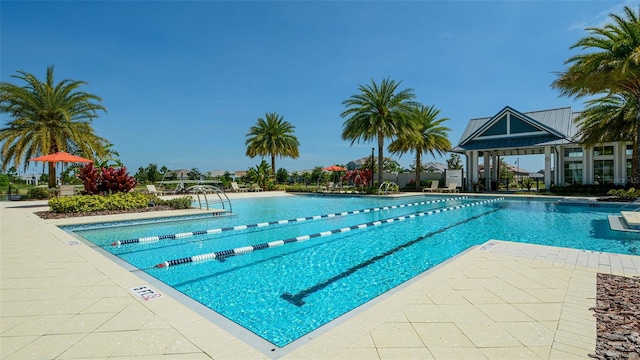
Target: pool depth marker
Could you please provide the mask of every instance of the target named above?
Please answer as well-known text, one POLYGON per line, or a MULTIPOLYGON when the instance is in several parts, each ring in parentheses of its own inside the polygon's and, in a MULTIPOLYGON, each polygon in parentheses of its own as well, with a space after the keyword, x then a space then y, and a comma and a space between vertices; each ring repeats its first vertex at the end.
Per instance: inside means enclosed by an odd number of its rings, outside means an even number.
POLYGON ((229 227, 172 234, 156 236, 152 236, 133 239, 121 240, 112 243, 111 246, 116 246, 139 243, 149 243, 167 239, 181 239, 191 237, 197 235, 202 235, 219 233, 229 231, 245 230, 251 228, 258 228, 273 225, 280 225, 311 220, 316 220, 326 218, 332 218, 338 216, 345 216, 399 208, 450 201, 466 199, 467 195, 458 197, 417 202, 412 203, 371 208, 367 209, 321 215, 312 216, 301 218, 274 221, 229 227))
POLYGON ((210 260, 219 259, 245 254, 258 250, 276 247, 291 243, 305 241, 313 238, 330 236, 337 233, 342 233, 374 226, 391 223, 424 216, 483 204, 505 199, 501 197, 498 198, 445 208, 414 213, 409 215, 385 219, 338 229, 300 236, 293 238, 252 245, 226 250, 166 261, 155 266, 157 268, 163 268, 177 265, 210 260))

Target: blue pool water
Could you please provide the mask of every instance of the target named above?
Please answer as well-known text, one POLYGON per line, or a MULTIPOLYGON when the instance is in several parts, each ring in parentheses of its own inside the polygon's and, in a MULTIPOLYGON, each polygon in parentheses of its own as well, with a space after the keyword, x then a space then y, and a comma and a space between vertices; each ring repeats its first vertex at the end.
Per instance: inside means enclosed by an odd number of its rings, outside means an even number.
POLYGON ((472 246, 496 239, 606 252, 640 255, 640 236, 636 233, 616 232, 609 229, 607 215, 619 214, 619 208, 564 205, 556 201, 528 200, 499 200, 487 202, 488 198, 464 198, 460 196, 387 198, 294 196, 233 200, 234 216, 195 218, 157 223, 92 228, 81 225, 67 229, 92 242, 279 347, 284 346, 472 246), (166 261, 345 228, 368 223, 366 228, 347 231, 227 258, 161 268, 155 266, 166 261), (112 246, 114 241, 222 228, 234 226, 384 207, 391 208, 260 227, 144 243, 112 246))

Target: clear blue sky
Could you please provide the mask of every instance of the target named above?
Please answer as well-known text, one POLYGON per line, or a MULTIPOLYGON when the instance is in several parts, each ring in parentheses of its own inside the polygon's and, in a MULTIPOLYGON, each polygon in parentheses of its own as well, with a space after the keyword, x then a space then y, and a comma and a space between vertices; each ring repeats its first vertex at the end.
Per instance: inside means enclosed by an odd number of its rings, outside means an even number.
MULTIPOLYGON (((578 52, 569 47, 587 34, 585 27, 605 25, 611 12, 620 14, 623 5, 638 6, 638 2, 604 1, 359 1, 338 2, 322 1, 4 1, 0 2, 0 81, 22 84, 11 77, 20 69, 44 79, 46 66, 55 65, 55 78, 87 81, 82 90, 101 96, 108 111, 92 123, 97 133, 110 141, 131 173, 152 163, 173 169, 197 167, 201 172, 216 170, 246 170, 262 160, 245 156, 245 140, 249 128, 268 112, 276 112, 293 125, 300 144, 300 158, 276 158, 276 167, 296 171, 348 162, 371 154, 372 143, 357 143, 341 140, 343 101, 357 93, 357 86, 388 77, 401 82, 400 89, 413 88, 419 102, 441 109, 441 116, 448 118, 449 139, 456 146, 469 119, 492 116, 507 105, 524 112, 570 106, 582 111, 583 102, 560 96, 550 85, 558 72, 565 69, 564 61, 578 52)), ((533 172, 544 168, 542 158, 520 157, 520 166, 533 172)), ((396 159, 407 169, 414 159, 412 153, 396 159)), ((425 161, 444 161, 448 155, 441 159, 427 156, 425 161)), ((9 119, 3 114, 3 127, 9 119)))

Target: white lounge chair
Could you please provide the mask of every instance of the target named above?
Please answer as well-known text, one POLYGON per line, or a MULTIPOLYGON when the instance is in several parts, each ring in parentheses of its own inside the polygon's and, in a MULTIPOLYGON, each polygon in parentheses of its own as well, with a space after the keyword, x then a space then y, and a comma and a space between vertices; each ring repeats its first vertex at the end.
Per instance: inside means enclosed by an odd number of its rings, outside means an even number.
POLYGON ((254 192, 260 192, 264 190, 257 184, 252 184, 252 185, 249 189, 249 191, 254 192))
POLYGON ((450 183, 448 187, 442 189, 439 191, 445 193, 443 192, 457 193, 458 191, 457 187, 457 183, 450 183))
POLYGON ((236 192, 247 192, 248 190, 249 189, 245 187, 241 187, 236 183, 238 182, 231 182, 231 186, 233 191, 236 192))
POLYGON ((433 180, 431 183, 430 187, 423 188, 422 191, 423 192, 434 192, 438 190, 439 182, 439 180, 433 180))
POLYGON ((146 185, 147 191, 150 194, 154 194, 159 196, 165 194, 162 192, 157 190, 155 186, 156 185, 150 184, 152 185, 146 185))

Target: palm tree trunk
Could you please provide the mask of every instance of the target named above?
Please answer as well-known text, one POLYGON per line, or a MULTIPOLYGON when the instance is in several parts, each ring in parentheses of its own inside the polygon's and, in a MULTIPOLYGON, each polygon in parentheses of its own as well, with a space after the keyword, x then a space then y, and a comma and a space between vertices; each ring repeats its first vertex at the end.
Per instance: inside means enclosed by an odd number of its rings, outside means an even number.
POLYGON ((56 186, 56 163, 54 162, 50 162, 48 163, 49 169, 48 184, 49 188, 55 188, 56 186))
POLYGON ((378 135, 378 187, 383 181, 383 158, 384 138, 384 134, 381 132, 379 132, 378 135))
POLYGON ((275 165, 275 155, 272 154, 271 157, 271 165, 273 174, 275 177, 276 172, 275 165))
POLYGON ((631 181, 634 186, 637 186, 640 182, 640 91, 636 95, 636 113, 635 124, 634 128, 636 137, 633 150, 632 159, 632 177, 631 181))
POLYGON ((421 153, 420 151, 416 151, 416 181, 415 186, 416 190, 420 190, 421 184, 421 179, 420 175, 421 171, 421 161, 420 157, 421 153))

